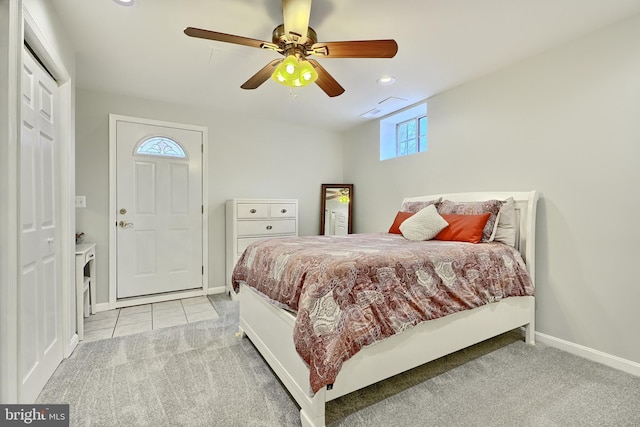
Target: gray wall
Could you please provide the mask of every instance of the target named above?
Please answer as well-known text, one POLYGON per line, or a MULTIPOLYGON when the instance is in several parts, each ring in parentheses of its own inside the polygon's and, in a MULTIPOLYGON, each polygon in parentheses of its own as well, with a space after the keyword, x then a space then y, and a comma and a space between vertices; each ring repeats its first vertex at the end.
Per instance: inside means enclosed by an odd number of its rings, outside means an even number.
POLYGON ((640 345, 635 328, 640 322, 640 289, 636 265, 640 256, 640 229, 638 225, 640 168, 640 15, 500 71, 428 99, 429 147, 427 153, 380 162, 378 158, 378 122, 371 122, 345 133, 345 181, 356 185, 355 224, 357 232, 388 230, 403 197, 446 192, 494 190, 538 190, 541 194, 538 210, 537 235, 537 332, 640 363, 640 345))
POLYGON ((322 183, 342 181, 343 168, 341 140, 339 134, 284 122, 275 123, 259 119, 232 115, 216 110, 169 104, 123 96, 77 89, 76 144, 76 195, 86 195, 88 207, 76 209, 77 230, 86 233, 85 241, 97 243, 97 261, 98 303, 108 303, 109 199, 109 184, 108 155, 109 151, 108 118, 109 113, 202 126, 208 127, 209 206, 209 286, 224 286, 225 262, 225 200, 232 198, 295 198, 299 200, 299 235, 318 234, 320 217, 320 187, 322 183))

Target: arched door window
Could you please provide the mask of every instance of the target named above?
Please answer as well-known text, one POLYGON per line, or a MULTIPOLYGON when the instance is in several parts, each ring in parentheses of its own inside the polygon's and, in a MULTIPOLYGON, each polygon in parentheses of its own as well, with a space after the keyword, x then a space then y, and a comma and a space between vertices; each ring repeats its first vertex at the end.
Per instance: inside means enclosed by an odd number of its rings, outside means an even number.
POLYGON ((179 143, 168 137, 160 136, 154 136, 143 140, 135 147, 135 155, 159 156, 186 159, 187 157, 186 152, 179 143))

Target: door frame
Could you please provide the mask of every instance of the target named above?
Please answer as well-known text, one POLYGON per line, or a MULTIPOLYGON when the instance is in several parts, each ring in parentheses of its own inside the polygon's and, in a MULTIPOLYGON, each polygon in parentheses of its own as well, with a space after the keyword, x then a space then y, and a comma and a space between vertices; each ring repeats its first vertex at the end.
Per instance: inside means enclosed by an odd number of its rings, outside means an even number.
POLYGON ((209 293, 208 274, 208 219, 209 215, 208 196, 208 128, 201 126, 114 114, 109 114, 109 309, 189 297, 206 295, 209 293), (117 176, 116 139, 116 128, 118 120, 156 126, 173 127, 195 131, 202 133, 202 203, 203 207, 202 220, 202 261, 204 269, 202 278, 203 282, 203 289, 180 291, 150 296, 134 297, 117 300, 117 220, 116 180, 117 176))
POLYGON ((69 357, 78 343, 75 320, 75 283, 73 273, 75 246, 73 235, 75 228, 75 211, 71 196, 75 193, 75 149, 73 91, 73 81, 49 36, 45 34, 22 1, 0 3, 4 10, 7 26, 1 29, 0 37, 9 40, 6 50, 0 49, 0 53, 7 54, 8 74, 0 76, 1 92, 7 91, 8 109, 0 109, 7 118, 7 128, 0 129, 2 135, 7 136, 7 146, 0 149, 3 155, 0 164, 6 172, 2 178, 2 188, 7 190, 2 202, 13 208, 0 215, 4 222, 0 227, 1 247, 4 259, 0 263, 0 400, 4 403, 33 403, 29 402, 19 402, 18 355, 19 325, 18 321, 18 287, 19 229, 20 183, 20 152, 22 47, 26 41, 53 75, 58 85, 59 126, 57 133, 60 145, 56 158, 57 173, 60 180, 59 209, 61 274, 60 289, 62 296, 59 324, 59 334, 63 342, 63 357, 69 357))

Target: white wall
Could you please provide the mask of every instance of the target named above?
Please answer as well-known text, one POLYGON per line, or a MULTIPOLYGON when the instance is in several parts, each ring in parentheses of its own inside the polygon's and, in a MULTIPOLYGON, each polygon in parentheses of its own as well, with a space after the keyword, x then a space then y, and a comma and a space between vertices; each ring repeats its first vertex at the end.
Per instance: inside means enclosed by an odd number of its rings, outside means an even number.
POLYGON ((0 164, 0 227, 0 402, 17 403, 18 380, 16 375, 17 367, 17 282, 18 240, 17 231, 19 227, 17 207, 18 200, 16 183, 19 175, 17 149, 19 144, 18 135, 19 122, 18 118, 19 106, 17 93, 19 70, 20 72, 19 60, 15 54, 19 49, 19 31, 21 16, 19 5, 12 0, 0 0, 0 101, 0 164))
POLYGON ((640 210, 640 52, 640 15, 429 99, 429 151, 413 156, 379 162, 378 157, 378 122, 371 122, 345 133, 345 181, 356 185, 355 228, 357 232, 388 230, 403 197, 434 193, 485 190, 537 190, 542 194, 538 208, 537 239, 537 332, 640 364, 640 342, 635 329, 640 323, 640 290, 637 267, 640 256, 640 228, 636 213, 640 210))
POLYGON ((340 136, 332 132, 304 127, 288 122, 275 123, 264 120, 228 114, 222 111, 154 102, 136 98, 92 91, 77 90, 77 107, 76 194, 87 196, 87 208, 77 209, 77 230, 86 233, 85 241, 97 243, 97 263, 98 303, 108 303, 108 219, 109 215, 108 170, 108 114, 111 113, 208 127, 209 196, 209 286, 223 286, 225 279, 225 200, 232 198, 295 198, 299 200, 299 235, 319 234, 320 223, 320 191, 322 183, 342 181, 342 146, 340 136))

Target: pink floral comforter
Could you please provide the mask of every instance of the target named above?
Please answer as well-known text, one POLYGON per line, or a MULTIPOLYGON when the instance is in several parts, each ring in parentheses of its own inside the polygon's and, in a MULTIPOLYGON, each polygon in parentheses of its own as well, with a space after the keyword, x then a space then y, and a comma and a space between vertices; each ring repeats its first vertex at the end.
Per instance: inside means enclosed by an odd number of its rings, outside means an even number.
POLYGON ((313 393, 334 382, 343 363, 364 347, 414 326, 419 323, 483 305, 511 296, 534 295, 534 288, 522 257, 513 247, 500 243, 485 243, 477 244, 441 241, 410 242, 399 235, 383 233, 341 236, 316 236, 263 240, 250 245, 239 260, 233 274, 233 283, 244 282, 280 305, 297 312, 294 329, 294 343, 299 354, 310 367, 310 382, 313 393))

